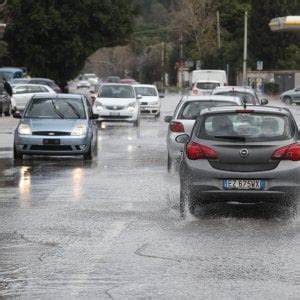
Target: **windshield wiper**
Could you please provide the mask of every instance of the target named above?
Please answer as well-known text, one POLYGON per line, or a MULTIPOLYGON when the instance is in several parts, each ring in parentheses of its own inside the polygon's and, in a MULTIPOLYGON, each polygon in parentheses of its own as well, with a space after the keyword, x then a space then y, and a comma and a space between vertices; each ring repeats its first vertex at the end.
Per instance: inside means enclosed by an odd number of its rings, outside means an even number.
POLYGON ((52 105, 56 114, 62 119, 64 119, 64 114, 59 111, 56 107, 54 101, 55 100, 51 100, 52 105))
POLYGON ((67 101, 66 102, 72 110, 76 116, 77 116, 80 120, 81 116, 74 106, 70 103, 67 101))
POLYGON ((220 139, 233 140, 240 141, 244 141, 244 142, 246 141, 246 137, 240 136, 214 136, 214 138, 220 139))

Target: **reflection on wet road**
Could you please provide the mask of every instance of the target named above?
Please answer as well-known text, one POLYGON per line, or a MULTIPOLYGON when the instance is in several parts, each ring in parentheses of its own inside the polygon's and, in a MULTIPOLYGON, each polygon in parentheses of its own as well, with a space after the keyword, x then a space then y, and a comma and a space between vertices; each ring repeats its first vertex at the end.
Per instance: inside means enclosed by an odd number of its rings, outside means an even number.
MULTIPOLYGON (((177 174, 168 175, 166 169, 166 147, 165 140, 167 125, 162 119, 144 118, 139 131, 130 124, 103 124, 99 132, 98 158, 88 164, 79 157, 72 158, 26 157, 22 163, 16 164, 12 161, 11 137, 16 121, 11 119, 0 118, 0 297, 41 298, 90 298, 113 299, 143 298, 186 299, 200 298, 207 299, 298 299, 300 292, 300 241, 299 232, 300 226, 297 208, 287 208, 275 205, 253 205, 217 204, 209 205, 199 212, 196 218, 189 215, 183 220, 179 214, 179 183, 177 174)), ((163 115, 170 114, 180 97, 169 96, 163 100, 163 115)))

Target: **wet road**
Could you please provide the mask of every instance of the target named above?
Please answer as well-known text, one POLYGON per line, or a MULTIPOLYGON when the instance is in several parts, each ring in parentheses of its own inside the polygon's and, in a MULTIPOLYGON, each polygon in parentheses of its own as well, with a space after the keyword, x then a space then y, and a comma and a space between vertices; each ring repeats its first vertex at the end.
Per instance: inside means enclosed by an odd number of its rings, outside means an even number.
MULTIPOLYGON (((139 130, 127 124, 108 124, 99 131, 99 157, 90 163, 83 162, 81 158, 36 158, 26 157, 22 164, 16 165, 12 159, 12 133, 17 120, 0 117, 0 297, 30 299, 36 298, 51 299, 73 298, 126 299, 300 299, 300 220, 297 212, 278 206, 256 205, 211 205, 206 207, 197 218, 188 215, 185 220, 179 217, 179 182, 176 174, 168 175, 166 169, 166 148, 165 139, 167 126, 163 121, 163 116, 172 112, 180 96, 168 96, 163 101, 161 120, 150 118, 143 119, 139 130)), ((293 110, 300 122, 300 108, 294 106, 293 110)))

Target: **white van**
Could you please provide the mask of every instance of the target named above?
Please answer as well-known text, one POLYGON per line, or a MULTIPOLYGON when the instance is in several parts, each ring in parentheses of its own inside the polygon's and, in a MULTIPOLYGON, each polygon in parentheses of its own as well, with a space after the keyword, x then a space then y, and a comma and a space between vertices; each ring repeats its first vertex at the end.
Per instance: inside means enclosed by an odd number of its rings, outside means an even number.
POLYGON ((190 83, 192 87, 195 83, 202 81, 210 81, 219 82, 221 87, 222 86, 227 85, 227 76, 225 71, 223 70, 195 70, 191 72, 190 79, 190 83))

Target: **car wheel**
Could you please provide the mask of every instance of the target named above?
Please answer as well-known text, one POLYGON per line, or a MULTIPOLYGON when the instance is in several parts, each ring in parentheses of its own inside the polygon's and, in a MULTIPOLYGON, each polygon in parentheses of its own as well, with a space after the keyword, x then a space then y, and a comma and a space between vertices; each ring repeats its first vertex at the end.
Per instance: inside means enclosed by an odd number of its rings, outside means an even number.
POLYGON ((134 127, 138 127, 139 125, 139 117, 137 120, 133 122, 134 127))
POLYGON ((13 151, 13 158, 16 160, 22 160, 23 158, 23 154, 17 151, 16 147, 14 144, 13 151))
POLYGON ((197 205, 201 204, 201 203, 193 194, 191 190, 191 188, 187 183, 185 180, 181 185, 180 190, 180 212, 181 216, 185 216, 186 214, 186 209, 187 205, 190 213, 190 214, 195 215, 195 209, 197 205))
POLYGON ((283 98, 285 99, 283 99, 286 104, 288 105, 292 105, 293 102, 292 101, 291 97, 287 96, 285 97, 283 98))
POLYGON ((3 114, 6 116, 10 116, 11 114, 11 108, 9 107, 8 111, 7 111, 3 114))
POLYGON ((159 113, 155 115, 155 117, 156 119, 160 117, 160 111, 159 113))
POLYGON ((84 154, 84 160, 92 160, 93 156, 92 151, 93 153, 92 144, 90 143, 88 152, 84 154))
POLYGON ((168 153, 167 162, 167 169, 169 173, 171 172, 173 164, 172 159, 168 153))

